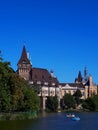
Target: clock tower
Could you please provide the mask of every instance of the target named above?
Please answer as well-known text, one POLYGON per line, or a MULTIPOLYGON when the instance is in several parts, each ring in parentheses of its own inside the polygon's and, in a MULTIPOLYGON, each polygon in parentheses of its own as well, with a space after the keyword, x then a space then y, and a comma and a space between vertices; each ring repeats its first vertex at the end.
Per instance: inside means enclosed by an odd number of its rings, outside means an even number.
POLYGON ((23 48, 22 53, 17 65, 18 65, 18 74, 26 80, 29 80, 30 78, 30 71, 32 67, 32 66, 29 59, 28 60, 26 49, 24 45, 23 48))

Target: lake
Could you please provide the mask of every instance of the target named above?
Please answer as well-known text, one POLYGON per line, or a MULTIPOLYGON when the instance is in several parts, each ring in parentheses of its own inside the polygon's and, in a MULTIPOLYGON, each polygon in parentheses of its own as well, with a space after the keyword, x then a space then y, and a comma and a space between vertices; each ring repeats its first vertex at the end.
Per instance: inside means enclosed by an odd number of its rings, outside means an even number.
POLYGON ((38 119, 33 120, 29 120, 13 121, 0 121, 0 130, 98 130, 98 112, 87 112, 75 113, 75 115, 79 116, 81 120, 79 121, 74 121, 70 118, 66 117, 66 113, 62 112, 64 113, 54 113, 48 114, 44 113, 40 115, 38 119))

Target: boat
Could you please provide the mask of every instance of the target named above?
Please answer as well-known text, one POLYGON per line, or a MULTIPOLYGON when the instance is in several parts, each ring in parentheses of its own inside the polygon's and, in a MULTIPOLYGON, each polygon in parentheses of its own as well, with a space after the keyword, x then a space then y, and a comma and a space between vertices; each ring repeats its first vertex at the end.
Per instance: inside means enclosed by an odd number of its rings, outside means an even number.
POLYGON ((66 117, 75 117, 75 115, 73 114, 66 114, 66 117))
POLYGON ((75 121, 79 121, 80 119, 80 117, 73 117, 72 120, 75 121))

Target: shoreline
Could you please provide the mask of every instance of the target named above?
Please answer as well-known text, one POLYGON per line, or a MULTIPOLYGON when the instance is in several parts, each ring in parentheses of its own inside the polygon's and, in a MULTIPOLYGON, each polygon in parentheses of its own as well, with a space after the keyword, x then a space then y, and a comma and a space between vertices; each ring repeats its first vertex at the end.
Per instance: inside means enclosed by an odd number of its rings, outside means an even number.
MULTIPOLYGON (((0 121, 13 120, 24 120, 29 119, 27 120, 32 119, 37 119, 39 115, 38 112, 34 111, 35 112, 15 112, 11 113, 13 112, 9 113, 0 113, 0 121)), ((98 112, 98 111, 93 111, 85 110, 81 109, 83 110, 72 109, 74 110, 70 109, 72 110, 60 110, 56 111, 56 113, 67 112, 65 113, 77 112, 81 112, 79 113, 84 112, 98 112)), ((43 111, 46 113, 53 113, 51 112, 43 111)), ((40 112, 40 114, 42 113, 44 112, 40 112)))
POLYGON ((35 119, 39 116, 38 115, 36 111, 32 112, 22 112, 8 113, 0 113, 0 121, 7 120, 20 120, 31 119, 35 119))

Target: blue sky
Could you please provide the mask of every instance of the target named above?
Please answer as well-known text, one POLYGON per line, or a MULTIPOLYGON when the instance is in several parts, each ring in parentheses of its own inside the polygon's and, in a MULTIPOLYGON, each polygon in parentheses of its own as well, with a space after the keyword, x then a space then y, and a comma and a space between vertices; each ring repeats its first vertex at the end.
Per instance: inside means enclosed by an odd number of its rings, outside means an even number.
POLYGON ((10 61, 13 69, 17 71, 17 63, 21 55, 22 49, 24 44, 25 45, 31 56, 33 67, 45 68, 49 70, 53 69, 55 74, 60 82, 74 82, 74 80, 78 74, 79 69, 83 76, 84 67, 87 66, 88 74, 92 74, 94 82, 98 84, 98 1, 96 0, 4 0, 0 2, 0 49, 2 52, 3 57, 5 61, 10 61))

